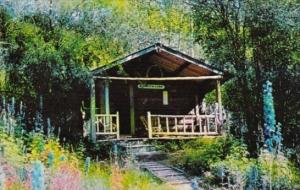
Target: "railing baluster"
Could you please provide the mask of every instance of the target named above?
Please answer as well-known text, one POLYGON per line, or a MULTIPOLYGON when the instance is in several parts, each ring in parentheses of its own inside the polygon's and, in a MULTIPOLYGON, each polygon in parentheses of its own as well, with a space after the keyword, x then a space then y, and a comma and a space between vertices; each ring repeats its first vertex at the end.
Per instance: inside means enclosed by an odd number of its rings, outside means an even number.
POLYGON ((148 131, 149 139, 153 138, 152 137, 152 127, 151 116, 151 112, 147 112, 148 126, 148 131))
POLYGON ((213 118, 214 120, 214 122, 213 122, 215 126, 215 132, 218 133, 218 128, 216 120, 217 119, 215 115, 215 118, 213 118))
POLYGON ((110 131, 112 134, 113 130, 112 117, 112 115, 110 115, 109 118, 110 131))
POLYGON ((161 127, 160 116, 157 117, 158 131, 160 132, 161 131, 161 127))
POLYGON ((192 127, 191 131, 192 131, 193 134, 194 132, 194 122, 195 120, 193 119, 197 117, 192 117, 192 124, 191 128, 192 127))
POLYGON ((166 123, 167 133, 169 133, 169 119, 170 118, 166 117, 166 123))
POLYGON ((199 132, 202 133, 203 133, 202 126, 202 120, 200 115, 198 116, 199 124, 199 132))
POLYGON ((207 116, 204 117, 204 123, 205 121, 203 128, 205 136, 207 133, 207 124, 208 126, 207 120, 207 116))
POLYGON ((99 130, 99 119, 100 118, 96 117, 96 131, 94 132, 98 132, 99 130))
POLYGON ((106 132, 106 122, 107 124, 106 120, 106 116, 104 115, 102 116, 103 120, 103 124, 102 122, 103 126, 103 132, 106 132))
POLYGON ((210 130, 210 124, 209 117, 207 117, 207 128, 206 133, 209 133, 210 132, 209 128, 210 130))
POLYGON ((175 117, 175 131, 177 134, 178 131, 178 129, 177 126, 178 128, 177 123, 177 117, 175 117))
POLYGON ((183 118, 183 127, 184 133, 186 133, 186 129, 185 116, 183 118))

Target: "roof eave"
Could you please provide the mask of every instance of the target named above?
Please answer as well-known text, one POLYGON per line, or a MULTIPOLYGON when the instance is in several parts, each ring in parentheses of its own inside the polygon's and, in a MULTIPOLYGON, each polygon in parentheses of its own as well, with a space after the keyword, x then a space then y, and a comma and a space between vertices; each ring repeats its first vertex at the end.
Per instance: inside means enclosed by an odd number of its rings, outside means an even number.
POLYGON ((172 55, 179 58, 196 65, 199 66, 203 67, 208 70, 217 75, 222 75, 222 77, 225 73, 210 65, 206 64, 203 60, 199 60, 189 56, 185 54, 166 46, 160 43, 155 44, 141 50, 128 55, 122 58, 118 59, 107 65, 102 66, 91 71, 91 72, 93 76, 98 75, 109 69, 110 69, 116 66, 132 60, 136 58, 144 55, 153 51, 163 51, 172 55))

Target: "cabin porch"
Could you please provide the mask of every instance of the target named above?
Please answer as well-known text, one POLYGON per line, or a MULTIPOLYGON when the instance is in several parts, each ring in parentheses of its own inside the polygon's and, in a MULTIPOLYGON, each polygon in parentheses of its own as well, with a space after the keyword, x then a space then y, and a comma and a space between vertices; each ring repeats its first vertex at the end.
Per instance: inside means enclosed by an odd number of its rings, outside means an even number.
POLYGON ((184 82, 189 90, 180 85, 175 85, 171 77, 163 82, 151 79, 151 82, 144 83, 142 88, 139 82, 141 78, 129 81, 122 78, 100 78, 96 77, 94 81, 94 91, 91 98, 93 103, 91 105, 93 125, 91 125, 90 132, 91 137, 95 140, 142 138, 154 139, 195 138, 202 136, 216 136, 220 135, 222 120, 223 117, 219 77, 191 78, 186 82, 184 78, 176 79, 176 83, 184 82), (204 95, 198 92, 204 91, 199 82, 205 80, 205 84, 210 83, 214 83, 217 97, 214 107, 207 110, 202 110, 202 100, 204 95), (100 95, 97 102, 95 99, 95 92, 100 95), (150 87, 155 89, 149 89, 150 87))
MULTIPOLYGON (((159 139, 182 138, 193 138, 201 136, 216 136, 220 135, 220 123, 216 120, 218 120, 218 116, 214 114, 206 115, 160 115, 152 114, 149 111, 145 120, 142 119, 145 127, 147 131, 147 136, 143 138, 154 139, 159 139)), ((130 135, 121 135, 120 132, 119 111, 115 114, 96 114, 94 123, 95 127, 95 135, 97 139, 103 139, 103 137, 106 139, 119 139, 134 138, 130 135)))
POLYGON ((93 78, 91 80, 91 100, 90 109, 91 121, 89 133, 93 141, 107 139, 119 139, 125 136, 132 138, 193 138, 201 136, 213 136, 220 135, 220 129, 223 119, 221 96, 221 82, 225 80, 223 72, 207 64, 202 60, 198 60, 158 43, 141 50, 115 61, 110 64, 96 69, 92 71, 93 78), (200 109, 205 94, 216 89, 216 101, 215 110, 208 112, 200 109))

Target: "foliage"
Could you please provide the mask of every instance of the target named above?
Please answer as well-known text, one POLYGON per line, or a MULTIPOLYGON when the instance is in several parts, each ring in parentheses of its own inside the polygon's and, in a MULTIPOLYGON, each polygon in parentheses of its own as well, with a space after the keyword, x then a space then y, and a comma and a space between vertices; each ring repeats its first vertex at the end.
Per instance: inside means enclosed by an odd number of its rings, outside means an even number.
MULTIPOLYGON (((43 96, 43 104, 45 109, 39 110, 43 115, 52 118, 53 125, 59 125, 66 124, 66 116, 76 117, 80 115, 80 111, 81 102, 85 96, 83 92, 87 91, 87 82, 88 76, 87 69, 80 67, 91 62, 86 58, 83 43, 85 43, 81 36, 71 31, 59 30, 52 30, 52 35, 43 36, 43 28, 34 25, 30 23, 10 23, 8 28, 9 32, 7 39, 11 44, 10 54, 8 62, 12 64, 6 64, 8 81, 7 88, 8 92, 18 88, 17 94, 22 97, 27 107, 27 117, 35 117, 36 113, 36 108, 40 106, 36 104, 43 96), (62 115, 58 115, 50 110, 60 110, 62 115), (18 82, 9 83, 14 77, 18 77, 18 82), (79 97, 77 92, 80 88, 81 92, 79 97), (66 106, 61 106, 62 102, 66 106), (56 102, 53 102, 55 96, 56 102), (43 77, 43 81, 39 80, 43 77)), ((74 128, 78 130, 79 127, 74 128)))
MULTIPOLYGON (((299 184, 300 176, 299 170, 295 167, 293 163, 290 162, 287 158, 282 155, 279 155, 275 160, 272 154, 266 153, 265 153, 260 156, 258 165, 259 164, 262 175, 266 178, 265 183, 272 183, 272 187, 275 189, 294 189, 294 184, 299 184), (268 178, 270 178, 271 176, 271 178, 270 182, 268 178)), ((269 186, 271 184, 266 184, 269 186)))
POLYGON ((133 0, 127 1, 91 1, 85 2, 64 0, 55 2, 29 0, 31 1, 18 0, 16 1, 0 1, 2 18, 1 23, 1 41, 5 41, 5 50, 8 54, 3 59, 3 66, 5 73, 5 82, 4 89, 9 95, 14 94, 18 100, 22 99, 26 106, 27 129, 34 129, 34 123, 33 118, 37 116, 37 110, 44 123, 50 118, 56 134, 61 131, 61 139, 65 138, 72 141, 82 133, 81 128, 83 122, 80 110, 83 101, 88 101, 88 70, 111 62, 121 55, 157 42, 162 39, 177 46, 186 42, 182 38, 191 40, 189 35, 191 21, 188 11, 180 7, 180 3, 168 1, 158 2, 146 2, 133 0), (43 108, 39 107, 40 98, 43 100, 43 108), (73 134, 68 133, 72 128, 73 134), (159 37, 163 34, 168 37, 159 37))
POLYGON ((0 146, 4 149, 3 153, 6 159, 6 162, 11 165, 14 166, 19 166, 23 164, 24 164, 25 158, 22 150, 23 144, 21 140, 20 139, 16 139, 1 130, 1 125, 0 128, 0 146))
POLYGON ((185 143, 179 140, 172 140, 164 141, 160 141, 156 140, 158 141, 152 140, 154 141, 149 141, 149 143, 153 144, 157 149, 165 152, 172 153, 178 151, 182 149, 185 143))
POLYGON ((245 148, 240 147, 237 149, 243 149, 244 154, 238 154, 231 152, 224 160, 217 162, 212 165, 212 173, 214 177, 213 183, 217 184, 222 185, 222 183, 232 188, 234 187, 250 189, 266 189, 271 185, 273 189, 294 189, 294 185, 299 184, 299 172, 292 163, 288 161, 285 157, 281 155, 278 159, 274 159, 270 154, 263 154, 257 159, 252 159, 246 156, 249 154, 245 148), (271 175, 272 180, 269 180, 271 175))
POLYGON ((265 1, 255 0, 249 0, 219 1, 215 0, 201 1, 190 0, 189 2, 193 10, 193 17, 196 30, 195 33, 198 43, 202 46, 206 56, 212 64, 220 68, 227 69, 234 76, 229 83, 224 85, 225 97, 230 97, 229 101, 224 102, 225 108, 233 112, 234 127, 237 131, 233 131, 235 135, 240 135, 249 146, 250 154, 257 157, 259 148, 263 145, 262 132, 262 117, 263 113, 262 86, 263 82, 268 79, 273 83, 274 89, 274 104, 276 112, 276 118, 284 126, 283 131, 284 144, 290 147, 295 147, 299 138, 294 135, 299 129, 299 124, 297 120, 297 111, 299 107, 299 102, 296 98, 299 94, 296 89, 299 82, 299 45, 299 15, 299 2, 295 1, 279 1, 269 0, 265 1))
POLYGON ((4 150, 4 154, 0 153, 0 188, 7 190, 17 190, 22 189, 26 190, 35 189, 44 189, 61 190, 68 189, 101 190, 114 189, 120 187, 116 189, 171 189, 170 187, 160 184, 147 174, 143 172, 128 168, 122 169, 104 162, 95 162, 88 156, 84 162, 83 157, 83 148, 75 150, 66 145, 60 145, 58 139, 51 137, 47 137, 40 133, 33 133, 21 136, 14 136, 6 131, 1 130, 0 135, 1 137, 0 146, 6 145, 4 150), (25 155, 24 148, 27 152, 25 155), (119 181, 119 185, 115 184, 119 181))
POLYGON ((2 166, 0 166, 0 190, 4 190, 5 186, 5 176, 2 166))
POLYGON ((26 157, 27 157, 28 161, 32 161, 39 160, 45 165, 46 165, 57 168, 62 164, 62 160, 68 161, 69 165, 70 165, 77 168, 80 163, 79 158, 75 153, 69 151, 61 146, 58 139, 52 138, 48 138, 46 139, 43 135, 39 134, 34 134, 32 139, 28 142, 29 144, 28 150, 29 152, 26 157), (49 159, 50 156, 50 161, 49 159))
POLYGON ((136 170, 132 169, 121 171, 117 168, 113 168, 112 171, 111 185, 111 189, 115 190, 120 189, 124 190, 129 189, 143 189, 148 190, 155 189, 162 190, 164 189, 169 190, 173 189, 172 188, 167 186, 168 185, 160 185, 155 182, 147 173, 141 173, 136 170))
POLYGON ((51 180, 49 189, 52 190, 59 190, 70 189, 79 190, 81 186, 80 182, 81 174, 80 170, 78 168, 74 167, 71 166, 73 165, 66 164, 62 164, 57 170, 53 176, 51 176, 51 180))
POLYGON ((203 174, 204 172, 209 170, 211 165, 216 162, 225 159, 226 155, 230 152, 230 150, 235 148, 235 146, 238 146, 239 142, 232 137, 228 136, 229 137, 211 138, 202 138, 190 141, 183 146, 182 150, 177 151, 170 159, 172 163, 184 169, 190 173, 195 175, 196 174, 203 174))
POLYGON ((300 171, 296 168, 294 164, 281 154, 280 153, 276 159, 268 153, 263 153, 257 158, 251 158, 246 144, 237 139, 230 136, 215 138, 203 138, 192 140, 182 144, 181 148, 175 149, 167 143, 166 147, 160 147, 167 149, 171 147, 172 153, 168 160, 171 164, 182 168, 190 174, 202 176, 197 180, 201 187, 209 189, 217 189, 221 187, 224 189, 264 189, 269 188, 271 183, 272 189, 294 189, 299 182, 300 178, 300 171), (270 175, 272 179, 270 180, 270 175))

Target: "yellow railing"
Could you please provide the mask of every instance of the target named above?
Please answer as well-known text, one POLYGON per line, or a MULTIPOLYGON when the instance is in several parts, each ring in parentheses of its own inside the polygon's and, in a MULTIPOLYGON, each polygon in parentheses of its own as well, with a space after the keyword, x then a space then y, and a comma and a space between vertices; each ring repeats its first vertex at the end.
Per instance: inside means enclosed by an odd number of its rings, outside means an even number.
POLYGON ((96 114, 95 117, 95 131, 96 135, 115 135, 116 138, 119 139, 119 131, 120 127, 119 120, 119 112, 115 113, 117 114, 96 114))
POLYGON ((217 123, 215 114, 205 115, 155 115, 148 112, 147 114, 148 132, 149 138, 158 137, 181 136, 187 136, 185 137, 194 136, 214 136, 219 135, 219 131, 217 123))

